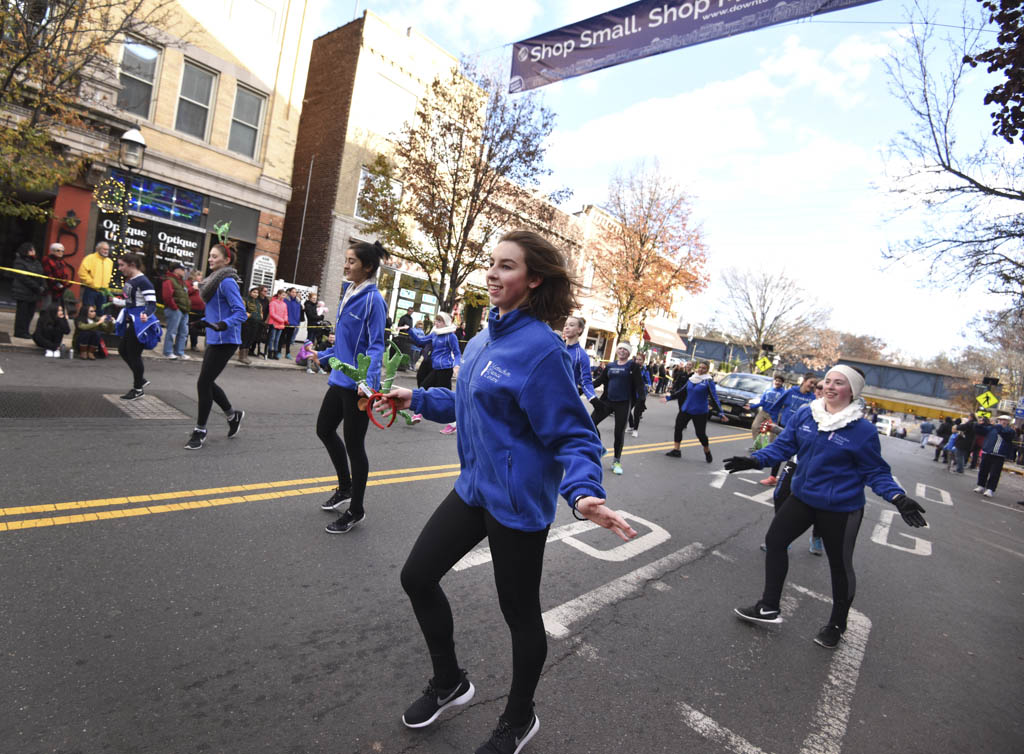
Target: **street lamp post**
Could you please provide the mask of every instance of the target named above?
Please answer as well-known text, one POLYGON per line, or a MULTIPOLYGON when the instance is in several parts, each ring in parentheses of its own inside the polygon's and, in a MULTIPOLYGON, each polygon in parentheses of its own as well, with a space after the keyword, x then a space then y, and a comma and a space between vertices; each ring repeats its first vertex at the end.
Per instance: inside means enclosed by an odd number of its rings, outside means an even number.
POLYGON ((138 171, 142 169, 146 147, 146 142, 141 132, 135 127, 124 132, 120 138, 118 161, 119 165, 125 173, 124 191, 122 197, 119 236, 120 236, 117 253, 113 255, 115 260, 114 278, 116 285, 120 286, 123 282, 116 266, 116 259, 128 251, 128 235, 127 230, 130 205, 130 188, 134 170, 138 171))

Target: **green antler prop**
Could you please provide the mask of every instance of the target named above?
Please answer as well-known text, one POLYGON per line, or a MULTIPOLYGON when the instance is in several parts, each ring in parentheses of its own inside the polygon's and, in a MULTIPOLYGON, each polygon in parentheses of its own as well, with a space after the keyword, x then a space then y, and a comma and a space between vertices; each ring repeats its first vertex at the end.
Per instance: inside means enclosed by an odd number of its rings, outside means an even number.
MULTIPOLYGON (((379 392, 385 394, 390 391, 397 372, 404 365, 409 364, 409 356, 401 352, 395 342, 388 340, 388 350, 383 360, 384 374, 379 392)), ((364 354, 358 354, 357 359, 358 367, 342 362, 334 356, 329 359, 329 363, 332 369, 340 371, 359 385, 365 384, 371 361, 370 357, 364 354)), ((413 425, 412 416, 406 409, 398 412, 403 418, 407 425, 413 425)))
POLYGON ((342 362, 337 358, 332 356, 329 360, 332 369, 340 371, 358 384, 365 383, 371 361, 370 357, 364 354, 358 354, 357 359, 358 367, 342 362))

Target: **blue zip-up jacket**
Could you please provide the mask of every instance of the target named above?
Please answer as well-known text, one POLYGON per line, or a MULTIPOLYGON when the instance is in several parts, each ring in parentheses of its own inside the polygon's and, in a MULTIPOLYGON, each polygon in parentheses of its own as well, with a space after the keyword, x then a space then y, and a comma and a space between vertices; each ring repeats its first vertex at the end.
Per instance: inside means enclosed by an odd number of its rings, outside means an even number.
POLYGON ((787 390, 766 409, 776 423, 785 427, 798 409, 814 400, 815 396, 814 391, 810 390, 801 394, 799 386, 793 386, 787 390))
POLYGON ((641 376, 646 387, 649 388, 653 385, 653 381, 648 368, 645 364, 645 366, 641 367, 641 376))
MULTIPOLYGON (((367 385, 375 390, 379 389, 381 368, 385 347, 386 305, 375 284, 371 283, 351 297, 342 309, 342 302, 339 302, 335 328, 335 342, 334 347, 318 352, 318 358, 322 361, 333 356, 345 363, 356 366, 358 354, 368 355, 371 359, 366 379, 367 385)), ((357 384, 340 370, 332 369, 328 380, 329 384, 355 390, 357 384)), ((342 301, 344 301, 344 293, 352 283, 348 282, 343 285, 342 301)))
POLYGON ((712 401, 718 412, 721 413, 721 405, 717 395, 716 385, 712 377, 695 383, 689 379, 684 382, 681 389, 669 396, 668 400, 683 398, 680 404, 680 411, 691 416, 706 415, 711 411, 709 401, 712 401))
POLYGON ((408 332, 411 341, 418 346, 425 347, 428 342, 432 343, 431 360, 432 368, 436 370, 449 369, 462 365, 462 356, 457 337, 454 332, 439 335, 433 332, 429 335, 424 336, 421 331, 411 328, 408 332))
POLYGON ((578 392, 582 393, 588 400, 593 400, 596 396, 591 373, 591 366, 589 357, 579 342, 566 347, 571 360, 572 371, 578 392))
POLYGON ((293 299, 287 294, 284 299, 288 313, 288 325, 292 327, 297 327, 304 317, 302 302, 297 298, 293 299))
POLYGON ((761 396, 750 404, 752 408, 759 408, 768 413, 774 423, 778 423, 778 412, 772 413, 770 408, 786 391, 786 387, 775 388, 774 385, 763 392, 761 396))
POLYGON ((1013 444, 1016 435, 1012 428, 996 424, 981 424, 976 426, 976 433, 985 435, 985 439, 982 448, 984 453, 1010 458, 1014 457, 1013 444), (996 444, 1000 439, 1002 440, 997 451, 996 444))
POLYGON ((203 318, 207 323, 225 322, 229 327, 223 331, 216 331, 209 327, 206 331, 206 341, 208 345, 231 344, 241 344, 241 326, 247 318, 247 313, 242 299, 237 281, 232 277, 228 277, 221 281, 210 301, 206 303, 203 318))
POLYGON ((442 388, 415 389, 410 409, 437 423, 458 421, 457 444, 461 470, 454 489, 467 504, 484 508, 503 525, 521 531, 541 531, 554 520, 559 492, 570 504, 581 495, 605 498, 600 460, 603 447, 583 403, 579 400, 572 373, 572 363, 562 340, 544 323, 521 309, 499 317, 496 306, 490 311, 488 327, 467 343, 457 392, 442 388))
POLYGON ((865 507, 864 485, 868 485, 878 495, 889 502, 906 492, 893 480, 890 467, 881 456, 878 432, 872 423, 862 418, 832 432, 819 431, 809 406, 805 404, 796 410, 790 421, 773 443, 753 453, 752 457, 764 467, 783 462, 798 453, 799 462, 793 476, 791 489, 794 495, 813 508, 839 512, 849 512, 865 507))

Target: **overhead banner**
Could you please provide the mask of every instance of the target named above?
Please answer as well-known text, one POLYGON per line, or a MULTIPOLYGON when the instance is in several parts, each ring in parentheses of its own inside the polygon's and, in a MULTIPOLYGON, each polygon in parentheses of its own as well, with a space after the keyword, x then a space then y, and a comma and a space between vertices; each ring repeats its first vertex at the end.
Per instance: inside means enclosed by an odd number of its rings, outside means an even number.
POLYGON ((661 53, 789 21, 870 3, 878 0, 693 0, 684 2, 642 0, 514 44, 509 91, 513 93, 533 89, 565 79, 661 53))

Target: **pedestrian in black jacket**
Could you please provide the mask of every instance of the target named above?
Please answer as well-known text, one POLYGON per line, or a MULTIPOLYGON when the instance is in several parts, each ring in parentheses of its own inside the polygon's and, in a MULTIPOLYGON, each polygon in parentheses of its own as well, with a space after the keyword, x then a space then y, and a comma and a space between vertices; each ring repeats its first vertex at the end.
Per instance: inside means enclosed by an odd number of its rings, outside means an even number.
POLYGON ((944 464, 948 464, 949 460, 949 454, 945 447, 953 431, 953 420, 949 417, 944 417, 936 431, 936 433, 943 441, 940 445, 936 446, 933 462, 938 462, 941 453, 944 464))
POLYGON ((976 421, 973 413, 966 422, 960 422, 959 429, 958 435, 954 443, 954 457, 957 473, 963 473, 967 458, 971 451, 974 445, 976 436, 976 421))
POLYGON ((70 326, 68 322, 62 305, 54 303, 47 308, 40 312, 35 331, 32 336, 35 343, 45 350, 45 356, 59 358, 61 345, 64 336, 70 333, 70 326))
MULTIPOLYGON (((37 304, 45 292, 45 281, 41 278, 15 273, 12 283, 11 293, 16 302, 16 310, 14 330, 14 337, 31 338, 30 328, 37 304)), ((42 264, 38 259, 34 244, 26 242, 18 247, 13 265, 14 269, 39 275, 43 274, 42 264)))

